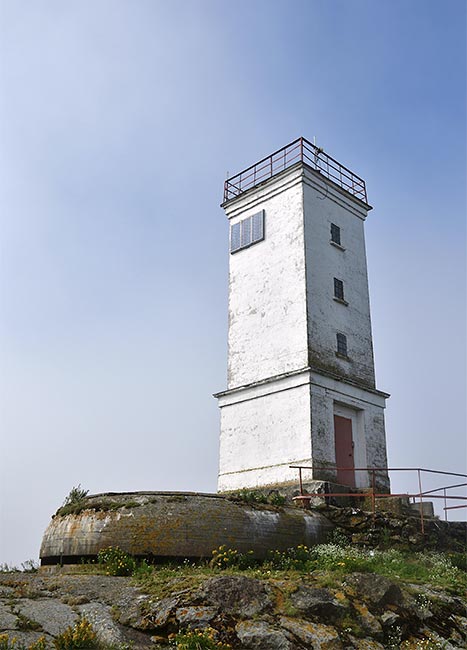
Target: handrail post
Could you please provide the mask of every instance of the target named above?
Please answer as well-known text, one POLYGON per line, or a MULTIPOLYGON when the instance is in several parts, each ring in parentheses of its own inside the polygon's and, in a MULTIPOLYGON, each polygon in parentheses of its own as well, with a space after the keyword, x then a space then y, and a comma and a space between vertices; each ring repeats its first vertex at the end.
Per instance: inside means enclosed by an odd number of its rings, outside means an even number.
POLYGON ((423 536, 424 534, 424 524, 423 505, 422 490, 421 475, 421 471, 419 467, 417 470, 418 475, 419 491, 419 506, 420 512, 421 530, 423 536))
POLYGON ((444 493, 444 507, 445 521, 448 521, 447 501, 446 494, 446 489, 445 487, 443 491, 444 493))
POLYGON ((300 491, 300 495, 303 496, 303 490, 302 473, 302 469, 303 468, 299 467, 299 479, 300 491))

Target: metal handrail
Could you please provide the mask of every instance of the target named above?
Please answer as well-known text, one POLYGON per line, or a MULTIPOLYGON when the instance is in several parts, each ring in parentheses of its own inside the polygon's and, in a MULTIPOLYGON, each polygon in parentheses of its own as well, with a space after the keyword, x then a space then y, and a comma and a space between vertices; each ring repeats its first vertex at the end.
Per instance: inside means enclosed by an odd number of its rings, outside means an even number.
POLYGON ((224 184, 224 203, 255 187, 290 167, 298 162, 302 162, 363 202, 367 203, 367 197, 365 181, 346 167, 330 156, 321 148, 301 137, 292 142, 234 176, 227 179, 224 184))
POLYGON ((422 472, 448 476, 455 476, 467 478, 467 474, 422 468, 401 468, 373 467, 343 468, 330 465, 324 466, 290 465, 289 468, 299 469, 299 475, 300 497, 295 497, 303 502, 314 497, 333 497, 371 498, 373 518, 375 518, 377 498, 402 497, 413 498, 413 503, 418 497, 420 505, 419 509, 422 535, 426 527, 424 526, 423 497, 428 496, 432 499, 444 499, 444 504, 445 520, 447 521, 447 511, 467 506, 467 505, 447 506, 447 499, 463 500, 467 502, 467 497, 459 495, 451 495, 447 494, 447 490, 460 487, 466 487, 467 483, 462 483, 444 486, 432 490, 422 491, 422 472), (371 472, 371 488, 369 492, 346 493, 305 493, 303 490, 303 481, 302 470, 316 470, 347 471, 350 469, 353 471, 360 471, 371 472), (398 494, 394 493, 376 493, 376 472, 382 472, 387 473, 396 471, 413 472, 417 472, 419 488, 419 492, 411 494, 407 493, 398 494), (433 493, 443 491, 443 495, 437 495, 433 493))

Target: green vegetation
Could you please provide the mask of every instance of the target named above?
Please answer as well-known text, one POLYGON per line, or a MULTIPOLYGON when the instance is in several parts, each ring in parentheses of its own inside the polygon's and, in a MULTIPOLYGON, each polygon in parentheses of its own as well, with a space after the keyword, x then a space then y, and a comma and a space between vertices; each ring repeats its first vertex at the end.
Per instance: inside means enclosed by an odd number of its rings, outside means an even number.
POLYGON ((137 567, 137 562, 132 556, 118 547, 113 547, 111 546, 101 550, 98 554, 98 562, 104 567, 106 575, 121 576, 128 576, 133 574, 137 567))
MULTIPOLYGON (((174 592, 197 587, 207 578, 223 572, 234 574, 240 572, 248 576, 266 580, 287 579, 293 576, 311 577, 323 586, 337 585, 351 572, 368 572, 382 575, 396 582, 426 584, 445 589, 449 592, 462 594, 467 587, 467 574, 462 554, 400 551, 395 549, 383 550, 361 549, 353 546, 328 543, 311 547, 302 545, 282 551, 269 551, 264 561, 254 558, 252 551, 243 553, 223 545, 213 551, 211 560, 195 563, 186 560, 182 562, 167 562, 163 565, 153 566, 144 561, 139 561, 117 547, 110 547, 99 552, 98 564, 87 564, 82 567, 86 573, 104 573, 108 575, 132 575, 145 592, 162 597, 174 592)), ((77 572, 82 573, 81 566, 77 572)))
POLYGON ((117 510, 123 508, 134 508, 138 507, 142 504, 136 500, 122 501, 115 501, 110 498, 93 498, 92 503, 87 498, 88 491, 82 490, 79 486, 72 489, 62 506, 56 511, 56 516, 65 516, 71 514, 77 515, 85 510, 104 511, 108 511, 117 510))
POLYGON ((19 612, 15 615, 17 615, 18 619, 17 625, 18 629, 23 630, 34 630, 32 631, 42 630, 42 626, 38 623, 30 619, 19 612))
POLYGON ((216 639, 217 632, 211 628, 201 630, 181 631, 171 637, 170 643, 175 646, 178 650, 231 650, 231 646, 221 642, 216 639))
POLYGON ((243 570, 250 569, 256 567, 260 562, 253 557, 253 551, 249 551, 244 554, 239 552, 235 549, 226 548, 226 545, 221 545, 219 548, 212 551, 212 559, 210 563, 210 566, 223 570, 224 569, 234 567, 243 570))
POLYGON ((80 484, 77 486, 72 488, 68 495, 65 499, 63 504, 64 506, 73 505, 81 502, 87 495, 89 491, 82 489, 80 484))
POLYGON ((8 634, 0 634, 0 650, 46 650, 47 645, 46 642, 45 637, 41 637, 36 641, 27 645, 20 642, 14 637, 10 638, 8 634))
POLYGON ((83 617, 80 621, 73 626, 68 627, 64 632, 57 636, 54 640, 54 645, 57 650, 78 650, 95 648, 97 645, 97 636, 91 625, 87 619, 83 617))
POLYGON ((213 557, 209 564, 175 564, 158 567, 147 567, 143 575, 136 575, 138 582, 144 590, 160 597, 166 596, 173 591, 196 587, 209 577, 223 571, 231 574, 241 572, 252 577, 268 580, 277 580, 310 576, 323 586, 339 585, 350 572, 369 572, 385 576, 398 583, 410 583, 427 584, 461 594, 467 586, 467 573, 453 563, 449 555, 431 552, 419 553, 403 552, 393 549, 385 551, 360 549, 350 546, 344 547, 333 544, 324 544, 313 547, 300 546, 283 551, 270 551, 263 562, 254 559, 251 553, 242 554, 236 550, 221 546, 213 552, 213 557))
POLYGON ((82 488, 80 484, 77 486, 73 487, 65 499, 62 506, 58 510, 56 514, 58 515, 73 514, 77 514, 83 509, 84 505, 84 501, 89 491, 82 488))
POLYGON ((250 504, 267 504, 277 506, 283 506, 286 502, 286 497, 281 495, 276 490, 267 495, 262 492, 254 491, 255 490, 242 489, 242 490, 229 494, 228 498, 232 500, 250 504))

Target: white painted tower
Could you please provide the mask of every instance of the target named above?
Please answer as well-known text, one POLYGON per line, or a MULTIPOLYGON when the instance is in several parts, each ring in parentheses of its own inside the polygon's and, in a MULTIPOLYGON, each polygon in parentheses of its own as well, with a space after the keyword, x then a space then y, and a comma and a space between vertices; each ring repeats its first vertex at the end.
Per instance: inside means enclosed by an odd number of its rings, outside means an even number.
MULTIPOLYGON (((364 222, 370 209, 364 181, 306 140, 301 138, 225 182, 224 207, 230 226, 228 366, 228 389, 216 394, 221 412, 219 491, 297 483, 297 470, 288 466, 301 463, 315 468, 305 478, 326 480, 349 486, 368 487, 369 473, 354 468, 387 467, 384 416, 386 393, 376 391, 364 233, 364 222)), ((378 472, 378 489, 389 489, 387 474, 378 472)))

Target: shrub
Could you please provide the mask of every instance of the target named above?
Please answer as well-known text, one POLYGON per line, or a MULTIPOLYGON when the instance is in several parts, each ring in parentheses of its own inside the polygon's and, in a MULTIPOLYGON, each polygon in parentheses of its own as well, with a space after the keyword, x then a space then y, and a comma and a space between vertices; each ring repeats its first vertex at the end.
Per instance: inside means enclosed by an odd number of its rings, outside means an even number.
POLYGON ((98 552, 98 562, 104 566, 107 575, 120 576, 129 576, 136 570, 136 561, 132 556, 118 547, 114 547, 110 546, 98 552))
POLYGON ((211 566, 220 569, 225 569, 234 567, 243 570, 257 566, 258 562, 253 556, 253 551, 249 551, 245 554, 239 552, 235 549, 227 548, 226 545, 222 545, 212 551, 212 555, 211 566))
POLYGON ((286 503, 286 497, 282 495, 277 492, 273 492, 268 496, 268 501, 271 505, 282 506, 286 503))
POLYGON ((336 526, 329 534, 327 538, 327 543, 337 545, 335 546, 345 547, 349 546, 349 538, 342 528, 336 526))
POLYGON ((80 484, 77 486, 72 488, 67 496, 64 501, 63 506, 75 505, 81 502, 87 495, 89 491, 82 489, 80 484))
POLYGON ((300 545, 282 552, 278 550, 270 551, 267 554, 265 562, 266 565, 273 569, 280 570, 287 570, 292 569, 304 571, 309 571, 315 568, 316 554, 313 548, 311 549, 304 545, 300 545))
POLYGON ((245 489, 231 494, 229 497, 235 501, 241 501, 250 504, 269 504, 279 506, 285 505, 286 497, 281 495, 276 490, 267 495, 261 492, 245 489))
POLYGON ((180 650, 231 650, 231 646, 216 640, 216 631, 211 628, 201 630, 181 631, 173 636, 172 637, 170 643, 180 650))
POLYGON ((65 631, 56 637, 53 642, 56 649, 59 650, 80 650, 96 648, 97 644, 97 636, 90 623, 86 618, 83 618, 73 626, 68 627, 65 631))
POLYGON ((47 644, 44 636, 40 637, 37 641, 30 643, 27 647, 24 643, 20 642, 14 637, 10 639, 8 634, 0 634, 0 650, 46 650, 47 644))

